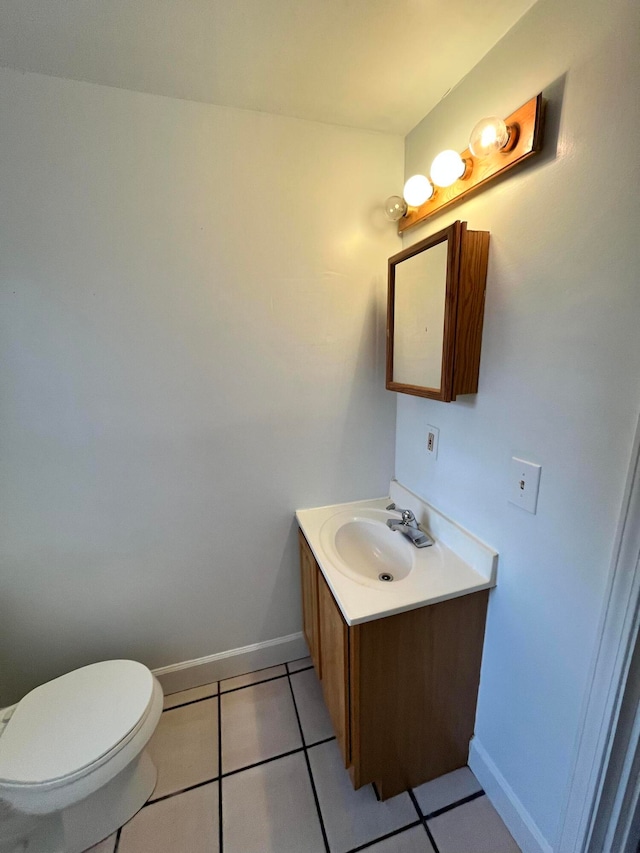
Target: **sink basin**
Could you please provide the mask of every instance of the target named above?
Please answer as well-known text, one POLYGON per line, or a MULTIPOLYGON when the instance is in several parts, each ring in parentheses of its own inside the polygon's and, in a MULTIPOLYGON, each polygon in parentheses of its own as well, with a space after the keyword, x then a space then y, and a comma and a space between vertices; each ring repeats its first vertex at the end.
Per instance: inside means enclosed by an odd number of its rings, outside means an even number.
POLYGON ((345 512, 334 515, 325 522, 320 531, 321 545, 332 558, 337 569, 350 578, 366 585, 383 586, 391 582, 402 581, 409 576, 415 566, 415 546, 399 532, 391 531, 385 521, 399 514, 375 509, 364 509, 357 512, 345 512))
POLYGON ((324 578, 347 624, 352 626, 495 586, 497 553, 397 482, 392 481, 389 497, 297 510, 296 517, 324 578), (393 531, 385 524, 389 518, 402 519, 399 512, 385 509, 390 501, 412 510, 434 539, 433 546, 419 549, 399 531, 393 531))

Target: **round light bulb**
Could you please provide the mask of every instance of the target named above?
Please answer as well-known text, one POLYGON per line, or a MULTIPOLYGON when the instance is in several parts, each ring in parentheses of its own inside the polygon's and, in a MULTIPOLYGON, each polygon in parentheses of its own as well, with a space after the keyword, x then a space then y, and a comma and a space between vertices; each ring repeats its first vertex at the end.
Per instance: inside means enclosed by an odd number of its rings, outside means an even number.
POLYGON ((504 121, 496 116, 483 119, 475 125, 471 133, 469 141, 469 148, 471 152, 476 158, 480 159, 496 153, 505 148, 509 141, 510 133, 504 121))
POLYGON ((465 162, 455 150, 444 150, 437 155, 432 162, 430 174, 432 180, 435 185, 442 187, 448 187, 464 175, 466 168, 465 162))
POLYGON ((399 196, 390 196, 385 203, 385 214, 388 220, 395 222, 400 220, 407 213, 407 205, 404 199, 399 196))
POLYGON ((403 192, 403 196, 408 205, 415 207, 419 207, 432 197, 434 192, 434 187, 427 177, 423 175, 417 174, 408 179, 404 186, 403 192))

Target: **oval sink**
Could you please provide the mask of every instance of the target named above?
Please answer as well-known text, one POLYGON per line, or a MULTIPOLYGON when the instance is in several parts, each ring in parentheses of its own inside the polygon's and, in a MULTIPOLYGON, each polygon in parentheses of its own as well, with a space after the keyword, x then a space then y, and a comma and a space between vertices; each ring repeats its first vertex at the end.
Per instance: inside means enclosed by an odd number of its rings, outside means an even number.
POLYGON ((361 583, 383 587, 391 581, 400 581, 408 577, 414 566, 414 546, 399 533, 391 531, 385 521, 393 515, 389 512, 371 509, 358 513, 349 512, 337 514, 325 522, 320 531, 320 537, 323 548, 331 555, 335 566, 344 574, 361 583))
POLYGON ((435 541, 430 547, 417 548, 401 531, 392 531, 387 525, 389 519, 401 520, 400 512, 385 509, 392 498, 388 497, 296 511, 300 528, 311 549, 326 583, 348 625, 356 625, 495 586, 495 567, 497 554, 436 509, 394 484, 399 503, 412 509, 435 541), (447 539, 456 545, 456 552, 447 543, 447 539))
POLYGON ((396 580, 406 577, 412 567, 412 560, 399 538, 386 525, 376 521, 359 519, 347 522, 338 529, 335 538, 336 550, 344 562, 372 579, 378 579, 380 574, 391 575, 391 579, 396 580))

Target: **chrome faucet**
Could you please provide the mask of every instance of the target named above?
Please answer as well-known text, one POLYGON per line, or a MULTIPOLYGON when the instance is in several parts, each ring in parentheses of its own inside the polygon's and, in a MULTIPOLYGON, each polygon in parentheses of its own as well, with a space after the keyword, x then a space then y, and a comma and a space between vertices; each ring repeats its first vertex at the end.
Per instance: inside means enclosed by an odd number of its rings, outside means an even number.
POLYGON ((386 521, 387 525, 392 531, 401 533, 405 536, 418 548, 428 547, 434 544, 433 539, 419 528, 417 521, 412 511, 396 507, 395 503, 391 503, 386 510, 395 510, 401 514, 401 521, 391 518, 386 521))

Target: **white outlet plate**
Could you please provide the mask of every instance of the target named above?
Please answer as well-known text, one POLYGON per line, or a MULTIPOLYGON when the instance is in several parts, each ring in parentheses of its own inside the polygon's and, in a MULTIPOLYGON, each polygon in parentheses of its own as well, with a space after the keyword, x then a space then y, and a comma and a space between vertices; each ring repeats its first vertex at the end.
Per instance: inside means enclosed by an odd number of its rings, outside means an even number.
POLYGON ((509 501, 531 513, 536 514, 541 470, 540 465, 512 456, 510 470, 509 501))
POLYGON ((439 438, 439 429, 431 425, 427 425, 426 440, 425 444, 427 452, 433 459, 437 459, 439 438))

